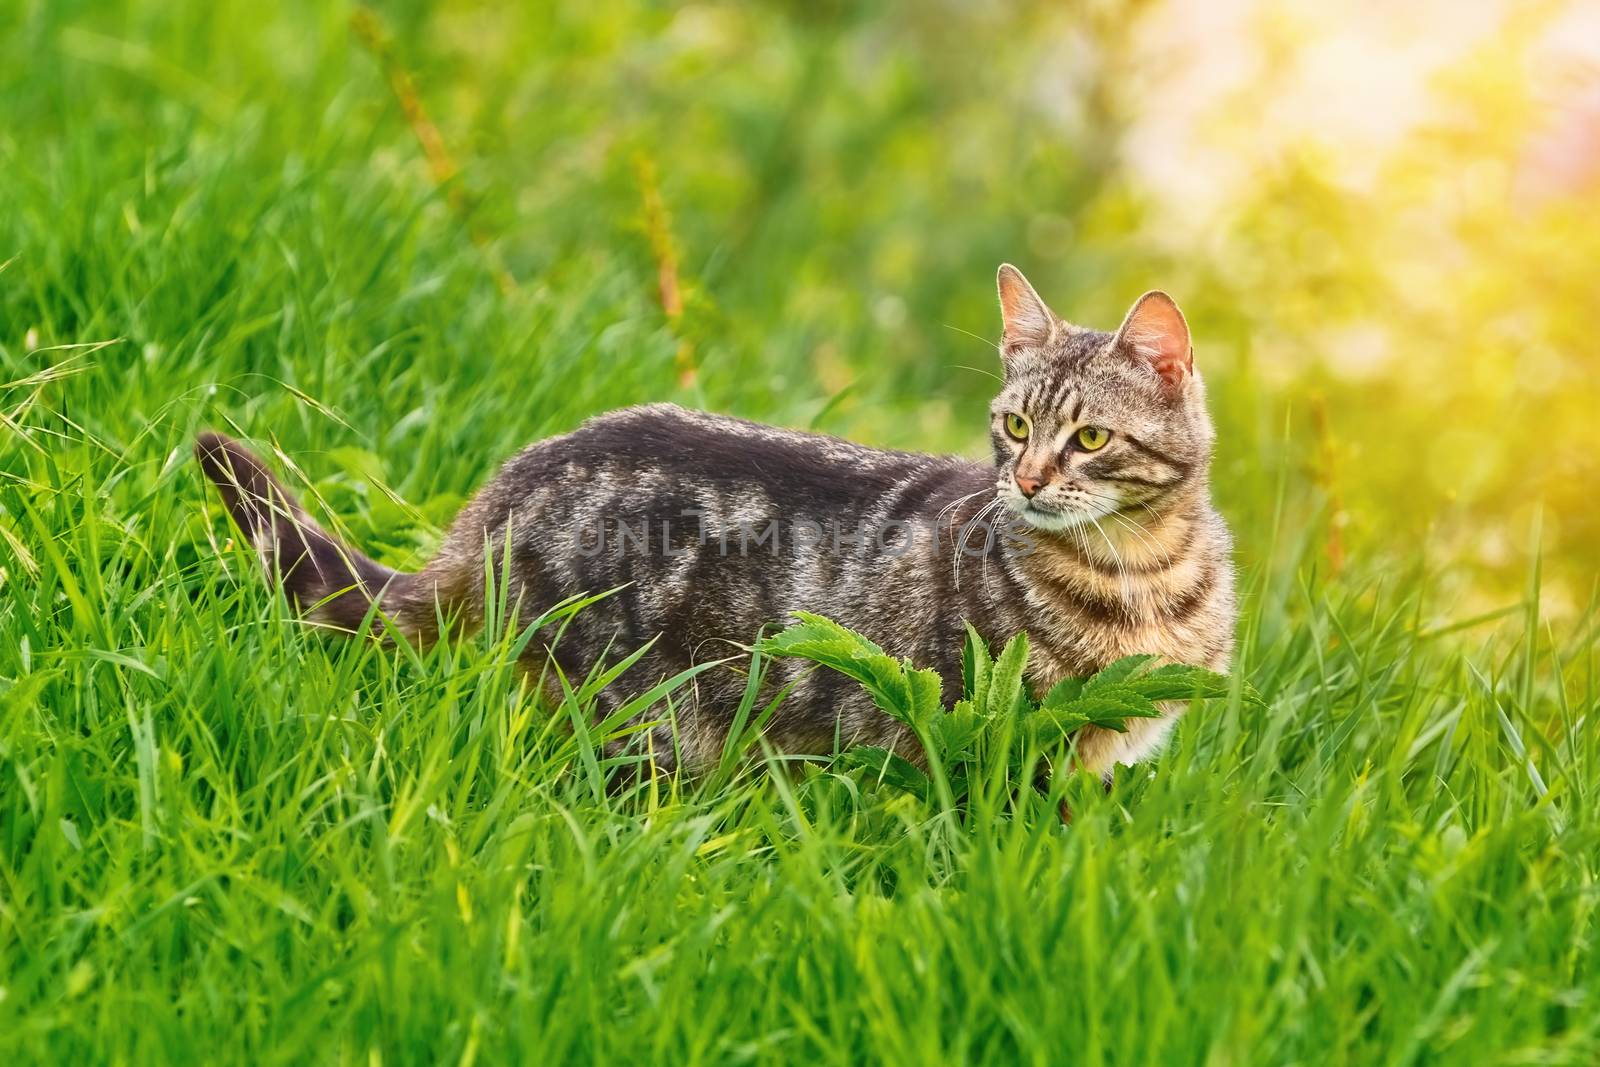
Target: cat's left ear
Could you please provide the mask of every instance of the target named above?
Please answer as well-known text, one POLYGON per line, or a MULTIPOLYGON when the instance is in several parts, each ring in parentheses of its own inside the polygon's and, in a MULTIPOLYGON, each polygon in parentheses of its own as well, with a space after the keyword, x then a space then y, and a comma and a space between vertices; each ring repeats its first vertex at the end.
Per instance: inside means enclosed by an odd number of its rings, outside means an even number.
POLYGON ((1132 306, 1116 336, 1115 346, 1131 358, 1139 360, 1155 372, 1170 389, 1180 389, 1194 369, 1190 334, 1185 318, 1173 299, 1164 292, 1157 290, 1144 294, 1132 306))

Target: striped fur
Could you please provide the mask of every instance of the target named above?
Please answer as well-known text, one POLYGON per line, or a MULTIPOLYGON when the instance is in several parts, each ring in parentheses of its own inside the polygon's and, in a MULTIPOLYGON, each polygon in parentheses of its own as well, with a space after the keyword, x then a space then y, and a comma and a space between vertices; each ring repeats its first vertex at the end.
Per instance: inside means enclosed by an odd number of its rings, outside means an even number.
MULTIPOLYGON (((458 517, 437 556, 416 574, 392 573, 324 534, 257 458, 219 434, 202 435, 196 452, 236 521, 292 598, 316 619, 347 629, 359 628, 373 602, 400 633, 422 642, 436 637, 440 618, 471 628, 484 618, 484 561, 509 551, 508 593, 526 615, 577 593, 619 590, 578 614, 554 648, 530 645, 530 668, 550 658, 571 676, 650 643, 649 650, 603 700, 609 711, 632 692, 696 663, 729 656, 800 609, 817 611, 866 634, 892 654, 937 668, 949 693, 959 689, 963 621, 996 645, 1026 629, 1034 647, 1030 681, 1037 691, 1136 651, 1223 669, 1231 652, 1234 605, 1229 535, 1210 503, 1206 477, 1213 437, 1200 379, 1189 363, 1187 327, 1165 296, 1144 297, 1117 335, 1071 327, 1055 317, 1011 268, 1001 268, 1005 381, 991 413, 995 464, 866 448, 846 441, 658 404, 613 412, 527 449, 509 461, 458 517), (1074 449, 1072 434, 1085 425, 1108 429, 1111 443, 1094 453, 1074 449), (1025 443, 1006 434, 1006 415, 1025 415, 1033 429, 1025 443), (1042 485, 1029 500, 1018 486, 1025 474, 1042 485)), ((786 752, 824 753, 840 743, 875 743, 919 759, 914 739, 839 675, 783 661, 770 684, 795 686, 769 728, 769 739, 786 752)), ((731 668, 700 674, 674 725, 649 734, 650 752, 659 766, 704 767, 717 756, 745 680, 731 668)), ((1100 775, 1155 750, 1169 720, 1138 720, 1126 734, 1093 731, 1078 739, 1079 764, 1100 775)))

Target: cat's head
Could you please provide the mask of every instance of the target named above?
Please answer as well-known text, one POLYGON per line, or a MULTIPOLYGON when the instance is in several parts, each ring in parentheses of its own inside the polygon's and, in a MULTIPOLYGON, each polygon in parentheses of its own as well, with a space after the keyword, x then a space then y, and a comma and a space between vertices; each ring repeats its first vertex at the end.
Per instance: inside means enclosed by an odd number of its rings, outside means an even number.
POLYGON ((1036 528, 1057 533, 1120 512, 1158 515, 1203 486, 1214 437, 1200 377, 1194 368, 1189 330, 1181 311, 1167 294, 1154 290, 1137 299, 1115 334, 1078 327, 1055 316, 1016 267, 1003 264, 998 280, 1004 329, 1000 349, 1004 370, 1003 387, 991 407, 991 432, 998 469, 997 492, 1014 513, 1036 528))

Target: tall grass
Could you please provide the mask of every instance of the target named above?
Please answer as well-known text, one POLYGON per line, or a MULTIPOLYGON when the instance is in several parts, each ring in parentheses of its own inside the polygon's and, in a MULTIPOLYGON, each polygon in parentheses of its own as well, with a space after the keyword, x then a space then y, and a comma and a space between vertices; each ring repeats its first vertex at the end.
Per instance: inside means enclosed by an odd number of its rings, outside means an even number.
MULTIPOLYGON (((901 65, 878 81, 845 78, 877 24, 843 12, 751 7, 769 55, 721 79, 664 50, 671 18, 644 5, 504 16, 409 6, 382 13, 463 163, 464 208, 434 182, 384 75, 333 5, 178 9, 132 1, 119 7, 23 6, 0 52, 0 548, 0 1047, 22 1061, 483 1062, 1593 1063, 1600 1054, 1596 941, 1596 610, 1545 619, 1543 584, 1589 593, 1571 559, 1545 575, 1532 528, 1520 595, 1383 528, 1411 523, 1406 500, 1363 513, 1335 561, 1338 485, 1318 474, 1319 439, 1298 390, 1259 379, 1244 349, 1221 347, 1207 371, 1221 427, 1217 493, 1238 533, 1245 605, 1236 671, 1267 703, 1220 702, 1188 717, 1163 758, 1099 787, 1070 785, 1073 822, 991 805, 963 824, 848 770, 792 762, 769 774, 753 731, 717 775, 608 791, 592 718, 595 674, 557 708, 536 697, 514 666, 523 628, 417 651, 340 641, 293 623, 191 468, 187 447, 201 426, 227 426, 268 447, 324 515, 387 564, 413 564, 494 463, 522 444, 612 406, 666 398, 890 444, 979 451, 990 350, 990 271, 1027 233, 1030 196, 1116 220, 1095 161, 1049 146, 952 158, 906 133, 939 119, 986 131, 957 75, 1006 80, 974 56, 954 72, 901 65), (648 219, 676 227, 685 306, 668 318, 648 219), (670 214, 647 213, 635 159, 653 159, 670 214), (449 41, 482 32, 483 69, 450 64, 449 41), (608 95, 638 69, 672 76, 654 93, 608 95), (1022 180, 975 212, 968 192, 1022 180)), ((1138 291, 1136 217, 1046 268, 1100 322, 1138 291)), ((964 43, 917 16, 909 29, 927 55, 962 55, 1006 29, 975 21, 964 43)), ((656 679, 612 680, 638 694, 656 679)))

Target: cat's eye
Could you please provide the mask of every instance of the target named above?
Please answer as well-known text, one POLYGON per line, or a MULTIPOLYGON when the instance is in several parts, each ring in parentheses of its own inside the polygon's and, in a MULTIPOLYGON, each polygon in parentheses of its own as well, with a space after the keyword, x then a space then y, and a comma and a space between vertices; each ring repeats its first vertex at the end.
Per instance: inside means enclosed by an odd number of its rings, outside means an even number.
POLYGON ((1104 447, 1110 439, 1111 435, 1110 431, 1100 427, 1092 426, 1084 426, 1078 430, 1075 436, 1075 440, 1079 448, 1085 451, 1095 451, 1104 447))
POLYGON ((1030 424, 1026 416, 1018 413, 1008 413, 1004 420, 1006 432, 1013 438, 1019 441, 1024 441, 1029 437, 1030 424))

